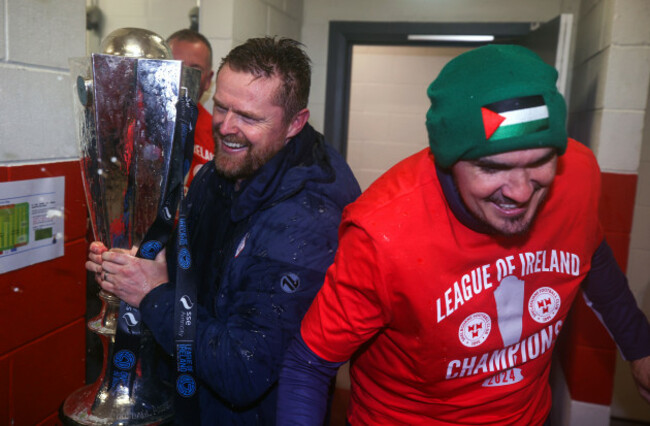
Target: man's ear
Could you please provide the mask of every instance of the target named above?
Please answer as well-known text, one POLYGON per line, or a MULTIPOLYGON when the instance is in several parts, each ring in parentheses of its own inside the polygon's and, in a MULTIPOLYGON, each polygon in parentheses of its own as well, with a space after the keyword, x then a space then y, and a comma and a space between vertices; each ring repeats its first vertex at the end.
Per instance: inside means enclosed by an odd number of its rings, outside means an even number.
POLYGON ((287 141, 291 138, 298 134, 303 128, 307 122, 310 116, 310 111, 306 108, 304 108, 294 115, 294 116, 289 124, 286 137, 287 141))
POLYGON ((203 95, 202 94, 202 98, 207 94, 209 93, 211 87, 213 82, 215 82, 214 75, 214 71, 212 70, 210 70, 210 77, 207 79, 206 83, 206 87, 201 87, 203 95))

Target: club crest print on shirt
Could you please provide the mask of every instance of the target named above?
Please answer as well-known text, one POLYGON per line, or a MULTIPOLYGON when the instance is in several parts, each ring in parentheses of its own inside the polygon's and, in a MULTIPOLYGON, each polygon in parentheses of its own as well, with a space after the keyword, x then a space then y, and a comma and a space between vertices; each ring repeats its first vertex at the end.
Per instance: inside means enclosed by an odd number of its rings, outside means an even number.
POLYGON ((464 346, 470 347, 474 347, 479 345, 485 341, 490 333, 491 329, 491 318, 485 313, 481 312, 472 314, 465 319, 459 328, 459 339, 464 346))
POLYGON ((497 259, 494 263, 482 265, 467 272, 446 288, 442 295, 435 300, 436 318, 441 325, 450 320, 452 324, 459 324, 457 334, 459 343, 468 350, 459 352, 466 357, 451 360, 447 363, 445 379, 449 380, 487 373, 491 376, 483 381, 483 387, 502 386, 516 383, 524 379, 525 373, 520 366, 541 356, 551 349, 563 324, 562 318, 558 317, 562 303, 562 297, 546 280, 554 283, 562 282, 561 276, 577 277, 580 273, 580 259, 576 254, 559 250, 543 250, 535 252, 523 252, 497 259), (472 311, 472 301, 480 296, 481 304, 472 311), (491 343, 480 350, 489 338, 491 343), (457 318, 456 312, 462 312, 461 317, 457 318))

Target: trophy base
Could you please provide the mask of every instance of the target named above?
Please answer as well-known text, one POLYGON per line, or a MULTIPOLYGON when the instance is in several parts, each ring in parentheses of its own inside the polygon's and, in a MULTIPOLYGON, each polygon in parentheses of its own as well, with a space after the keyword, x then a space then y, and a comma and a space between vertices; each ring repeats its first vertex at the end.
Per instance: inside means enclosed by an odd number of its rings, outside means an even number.
POLYGON ((136 399, 110 393, 99 392, 96 383, 81 388, 70 394, 60 408, 59 416, 64 426, 98 426, 103 425, 126 426, 160 426, 173 424, 173 415, 171 399, 145 402, 140 398, 136 399))

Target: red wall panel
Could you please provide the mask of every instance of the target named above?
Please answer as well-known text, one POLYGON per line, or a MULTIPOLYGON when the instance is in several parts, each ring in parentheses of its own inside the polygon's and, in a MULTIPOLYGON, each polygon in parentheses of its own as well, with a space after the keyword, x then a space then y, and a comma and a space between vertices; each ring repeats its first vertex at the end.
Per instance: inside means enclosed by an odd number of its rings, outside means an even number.
POLYGON ((58 426, 62 425, 62 421, 59 418, 58 412, 54 413, 50 416, 44 420, 36 424, 36 426, 58 426))
POLYGON ((10 405, 11 374, 11 363, 9 357, 0 357, 0 424, 5 425, 11 424, 10 405))
MULTIPOLYGON (((565 325, 559 343, 560 357, 566 380, 573 400, 604 405, 610 405, 612 396, 616 357, 616 348, 608 333, 579 294, 565 325)), ((606 238, 613 251, 619 266, 626 271, 637 181, 637 176, 608 173, 602 173, 602 190, 599 214, 606 238)))
POLYGON ((604 228, 608 232, 630 234, 632 226, 634 204, 638 175, 607 173, 602 173, 602 187, 600 207, 600 218, 604 228))
POLYGON ((60 405, 70 393, 84 384, 85 376, 85 331, 86 272, 84 268, 87 252, 87 211, 81 180, 80 166, 76 160, 23 166, 0 166, 0 182, 65 176, 64 221, 64 256, 5 273, 0 276, 0 371, 0 424, 60 424, 57 413, 60 405))
POLYGON ((11 324, 11 327, 1 327, 0 332, 0 355, 15 348, 84 316, 85 312, 85 297, 86 275, 84 265, 86 254, 86 243, 83 239, 65 244, 65 256, 3 274, 0 284, 0 324, 11 324))
POLYGON ((75 390, 85 384, 85 321, 81 318, 71 324, 59 329, 43 338, 29 344, 12 354, 13 361, 12 374, 13 378, 12 395, 12 401, 14 408, 14 414, 13 418, 16 425, 26 425, 35 424, 56 413, 66 397, 75 390))

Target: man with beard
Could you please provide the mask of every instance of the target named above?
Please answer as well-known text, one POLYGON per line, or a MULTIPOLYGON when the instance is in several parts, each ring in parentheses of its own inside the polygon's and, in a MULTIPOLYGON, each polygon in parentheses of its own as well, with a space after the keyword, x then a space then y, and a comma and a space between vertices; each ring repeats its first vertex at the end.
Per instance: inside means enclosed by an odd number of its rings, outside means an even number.
MULTIPOLYGON (((343 208, 360 194, 360 189, 348 165, 307 122, 310 113, 307 107, 311 73, 309 60, 297 41, 268 38, 251 39, 232 50, 222 61, 217 73, 213 117, 215 160, 203 166, 194 180, 183 206, 188 210, 187 221, 193 285, 197 287, 199 304, 197 313, 194 362, 202 424, 275 424, 278 374, 284 351, 299 328, 300 321, 323 282, 326 269, 331 264, 337 245, 337 231, 343 208)), ((166 352, 171 355, 174 349, 174 291, 177 271, 186 266, 179 260, 177 268, 173 243, 167 247, 167 259, 160 255, 155 261, 140 259, 119 251, 108 251, 99 243, 92 243, 86 268, 94 273, 102 288, 140 310, 143 321, 166 352)), ((177 408, 175 423, 187 423, 193 413, 177 408)))
POLYGON ((430 147, 404 160, 378 179, 355 203, 346 208, 339 233, 339 248, 324 285, 303 320, 300 333, 287 352, 280 380, 278 424, 320 425, 325 414, 328 385, 339 366, 350 358, 351 400, 347 416, 349 424, 423 424, 540 425, 546 423, 552 401, 548 381, 553 347, 580 286, 631 365, 641 393, 650 402, 650 326, 637 305, 605 239, 597 217, 601 175, 591 150, 565 135, 566 106, 555 85, 558 73, 529 50, 519 46, 491 45, 469 51, 449 62, 427 91, 432 104, 426 116, 430 147))

